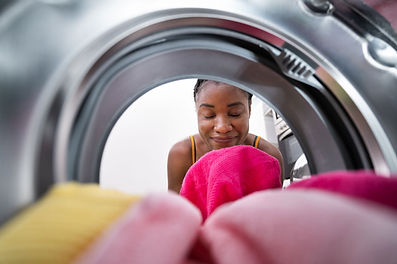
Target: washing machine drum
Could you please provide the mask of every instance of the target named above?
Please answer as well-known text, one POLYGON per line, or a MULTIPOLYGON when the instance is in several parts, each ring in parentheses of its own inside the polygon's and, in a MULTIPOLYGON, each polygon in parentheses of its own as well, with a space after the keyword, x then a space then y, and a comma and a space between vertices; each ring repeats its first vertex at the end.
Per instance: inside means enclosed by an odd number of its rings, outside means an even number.
POLYGON ((105 142, 113 125, 127 107, 143 94, 151 89, 167 82, 187 78, 211 79, 229 83, 253 93, 277 111, 293 131, 305 154, 312 173, 346 169, 372 169, 381 174, 390 175, 397 172, 397 48, 396 35, 391 26, 381 15, 360 1, 291 0, 161 1, 103 0, 38 0, 34 1, 3 1, 0 7, 0 196, 0 221, 5 219, 20 208, 36 199, 54 183, 71 180, 86 182, 98 182, 99 166, 105 142))

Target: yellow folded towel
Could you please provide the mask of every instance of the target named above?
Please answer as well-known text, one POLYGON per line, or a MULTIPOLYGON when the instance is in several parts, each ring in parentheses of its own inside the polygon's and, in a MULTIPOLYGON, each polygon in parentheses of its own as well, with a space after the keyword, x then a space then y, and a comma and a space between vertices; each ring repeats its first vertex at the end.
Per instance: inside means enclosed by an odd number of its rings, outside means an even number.
POLYGON ((70 263, 96 239, 106 227, 124 213, 126 209, 139 200, 139 197, 108 189, 102 189, 96 184, 65 183, 53 187, 42 199, 0 228, 0 263, 70 263))

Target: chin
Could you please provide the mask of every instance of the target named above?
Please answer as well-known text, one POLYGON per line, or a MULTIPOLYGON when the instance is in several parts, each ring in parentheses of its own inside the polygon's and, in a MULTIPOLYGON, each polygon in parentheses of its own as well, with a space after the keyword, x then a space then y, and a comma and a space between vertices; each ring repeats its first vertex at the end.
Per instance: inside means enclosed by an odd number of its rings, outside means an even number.
POLYGON ((214 150, 215 150, 231 147, 237 145, 235 144, 223 144, 225 145, 221 144, 223 145, 216 144, 218 145, 214 145, 212 146, 214 150))

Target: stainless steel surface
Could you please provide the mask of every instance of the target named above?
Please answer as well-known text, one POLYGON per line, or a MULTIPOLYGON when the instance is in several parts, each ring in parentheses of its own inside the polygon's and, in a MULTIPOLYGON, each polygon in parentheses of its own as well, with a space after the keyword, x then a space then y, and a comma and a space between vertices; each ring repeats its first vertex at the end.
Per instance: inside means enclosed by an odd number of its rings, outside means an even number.
POLYGON ((303 0, 304 4, 312 11, 319 14, 328 15, 332 13, 334 9, 334 6, 330 1, 326 0, 303 0))
POLYGON ((393 57, 395 39, 378 28, 365 23, 348 24, 343 18, 347 13, 345 1, 330 1, 334 8, 332 14, 320 15, 309 8, 303 1, 277 0, 271 1, 239 0, 217 1, 172 1, 92 0, 64 1, 17 1, 5 8, 0 19, 0 181, 0 222, 23 206, 33 201, 53 183, 68 180, 93 181, 97 179, 100 159, 105 140, 113 124, 128 105, 145 92, 165 82, 188 77, 212 78, 238 85, 254 93, 278 110, 297 136, 305 153, 312 173, 340 169, 373 168, 381 174, 397 173, 397 141, 396 98, 397 69, 393 57), (379 39, 388 44, 386 54, 378 41, 373 39, 379 39), (295 58, 286 63, 286 53, 295 58))
POLYGON ((397 51, 390 46, 389 44, 382 40, 378 38, 373 38, 369 40, 368 47, 369 54, 371 55, 373 59, 382 65, 386 66, 387 67, 392 67, 396 68, 397 66, 397 51))

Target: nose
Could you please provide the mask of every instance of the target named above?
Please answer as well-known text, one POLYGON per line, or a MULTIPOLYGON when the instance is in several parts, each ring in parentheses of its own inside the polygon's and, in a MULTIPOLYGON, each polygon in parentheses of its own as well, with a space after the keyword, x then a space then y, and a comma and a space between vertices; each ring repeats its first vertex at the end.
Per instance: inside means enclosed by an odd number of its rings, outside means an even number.
POLYGON ((217 133, 226 133, 232 130, 232 125, 230 121, 227 117, 218 117, 215 119, 215 123, 214 128, 217 133))

